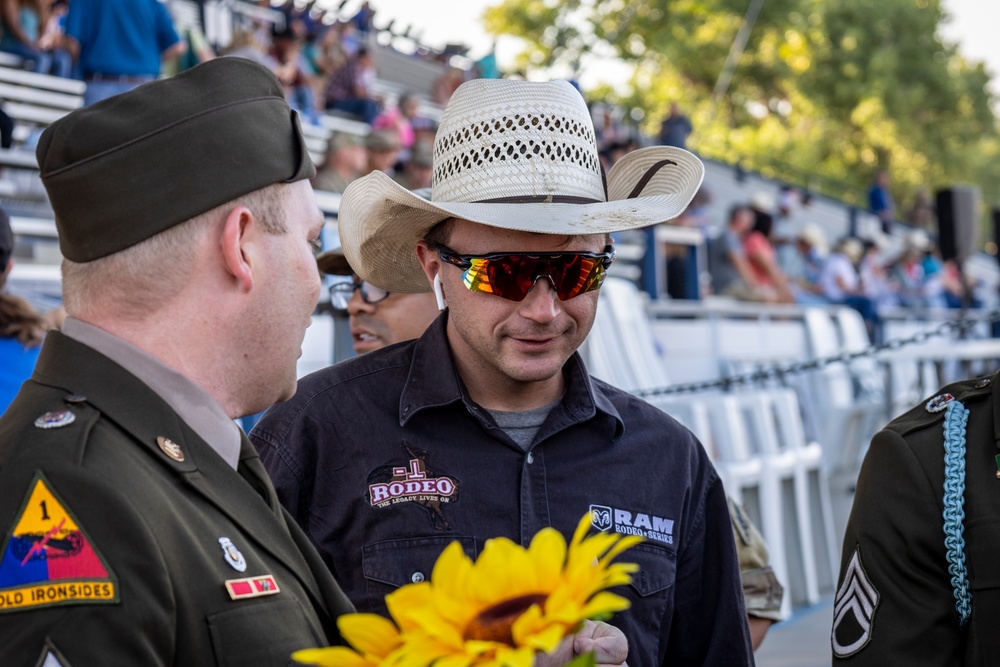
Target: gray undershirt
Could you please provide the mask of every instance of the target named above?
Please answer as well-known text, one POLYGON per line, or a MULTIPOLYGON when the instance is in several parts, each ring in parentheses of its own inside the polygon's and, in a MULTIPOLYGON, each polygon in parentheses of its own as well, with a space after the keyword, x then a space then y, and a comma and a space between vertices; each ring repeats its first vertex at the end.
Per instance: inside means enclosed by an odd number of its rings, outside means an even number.
POLYGON ((488 411, 502 430, 523 449, 527 451, 533 442, 536 434, 553 408, 561 402, 561 397, 555 401, 536 409, 524 411, 511 411, 489 410, 488 411))
POLYGON ((238 425, 228 416, 214 398, 188 378, 167 366, 146 352, 117 336, 73 317, 67 317, 61 329, 63 334, 103 354, 137 377, 168 404, 184 422, 234 469, 238 466, 241 444, 241 433, 238 425))

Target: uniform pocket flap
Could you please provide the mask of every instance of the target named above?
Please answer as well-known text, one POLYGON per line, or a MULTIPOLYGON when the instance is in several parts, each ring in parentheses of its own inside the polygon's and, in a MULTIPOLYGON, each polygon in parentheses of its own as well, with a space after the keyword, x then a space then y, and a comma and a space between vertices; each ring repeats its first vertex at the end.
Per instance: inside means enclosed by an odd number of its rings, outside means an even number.
POLYGON ((436 560, 447 546, 454 541, 460 542, 465 553, 469 558, 475 559, 477 555, 475 539, 471 537, 440 536, 434 537, 388 540, 363 546, 363 573, 367 579, 398 587, 406 584, 429 580, 436 560))
POLYGON ((649 543, 643 543, 630 548, 617 558, 615 562, 630 562, 639 565, 639 571, 633 573, 631 585, 640 596, 647 596, 670 587, 675 583, 676 571, 676 555, 672 550, 649 543))

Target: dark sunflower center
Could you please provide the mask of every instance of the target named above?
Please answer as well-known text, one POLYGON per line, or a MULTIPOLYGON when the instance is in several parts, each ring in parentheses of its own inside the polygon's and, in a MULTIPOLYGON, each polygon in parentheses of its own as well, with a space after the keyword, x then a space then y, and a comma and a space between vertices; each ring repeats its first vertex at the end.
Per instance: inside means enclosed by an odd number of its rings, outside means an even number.
POLYGON ((529 594, 505 600, 501 602, 486 608, 470 621, 464 632, 464 640, 476 640, 491 641, 513 645, 512 627, 517 618, 534 604, 542 605, 548 596, 541 594, 529 594))

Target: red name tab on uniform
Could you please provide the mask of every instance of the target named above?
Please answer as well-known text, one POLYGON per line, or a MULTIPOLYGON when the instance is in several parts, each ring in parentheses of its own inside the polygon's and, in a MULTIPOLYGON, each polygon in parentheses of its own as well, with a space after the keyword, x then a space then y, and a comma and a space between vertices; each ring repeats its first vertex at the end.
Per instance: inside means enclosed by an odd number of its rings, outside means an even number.
POLYGON ((225 585, 230 595, 231 599, 235 600, 277 594, 280 590, 272 574, 261 576, 245 578, 225 581, 225 585))
POLYGON ((116 578, 66 504, 42 475, 36 474, 19 513, 15 518, 0 549, 0 613, 54 605, 106 603, 117 603, 119 599, 116 578))

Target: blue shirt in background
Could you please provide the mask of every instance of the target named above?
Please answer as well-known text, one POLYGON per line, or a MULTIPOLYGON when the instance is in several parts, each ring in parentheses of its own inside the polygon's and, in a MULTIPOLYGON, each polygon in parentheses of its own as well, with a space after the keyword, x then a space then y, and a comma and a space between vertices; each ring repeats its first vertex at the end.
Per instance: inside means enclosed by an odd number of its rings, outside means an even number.
POLYGON ((113 76, 159 76, 162 52, 180 40, 164 4, 156 0, 72 0, 66 18, 66 34, 80 43, 80 63, 84 77, 99 74, 113 76))
POLYGON ((40 346, 28 348, 15 338, 0 337, 0 415, 4 412, 13 400, 23 382, 30 378, 39 355, 40 346))

